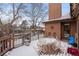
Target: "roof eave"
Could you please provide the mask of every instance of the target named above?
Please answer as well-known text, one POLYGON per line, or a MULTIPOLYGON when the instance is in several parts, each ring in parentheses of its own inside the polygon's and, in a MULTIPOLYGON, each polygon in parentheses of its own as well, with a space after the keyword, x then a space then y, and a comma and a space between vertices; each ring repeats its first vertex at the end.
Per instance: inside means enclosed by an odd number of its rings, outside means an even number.
POLYGON ((51 20, 43 22, 44 23, 54 22, 59 21, 70 20, 72 18, 67 18, 65 19, 54 20, 51 20))

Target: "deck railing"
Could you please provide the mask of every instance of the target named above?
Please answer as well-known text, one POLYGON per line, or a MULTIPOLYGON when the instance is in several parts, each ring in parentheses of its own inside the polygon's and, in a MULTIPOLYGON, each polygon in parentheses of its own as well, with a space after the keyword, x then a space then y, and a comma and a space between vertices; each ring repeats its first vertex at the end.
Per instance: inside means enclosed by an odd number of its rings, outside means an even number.
POLYGON ((14 39, 13 34, 9 34, 11 35, 5 35, 7 36, 0 37, 0 55, 6 54, 5 53, 13 48, 14 48, 14 39))

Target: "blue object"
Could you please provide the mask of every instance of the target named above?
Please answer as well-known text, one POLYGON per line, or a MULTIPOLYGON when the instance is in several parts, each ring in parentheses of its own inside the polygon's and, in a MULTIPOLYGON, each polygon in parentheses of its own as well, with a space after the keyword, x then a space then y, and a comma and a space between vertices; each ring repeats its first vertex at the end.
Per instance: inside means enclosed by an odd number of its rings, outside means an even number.
POLYGON ((70 35, 69 38, 69 44, 73 45, 75 42, 75 37, 72 35, 70 35))

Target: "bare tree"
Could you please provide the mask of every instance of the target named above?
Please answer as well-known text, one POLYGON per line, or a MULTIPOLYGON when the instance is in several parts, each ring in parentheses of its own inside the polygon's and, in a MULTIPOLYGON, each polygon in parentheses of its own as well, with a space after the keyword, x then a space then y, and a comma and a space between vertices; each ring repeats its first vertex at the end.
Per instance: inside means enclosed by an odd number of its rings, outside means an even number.
POLYGON ((47 15, 48 11, 48 10, 44 8, 47 8, 43 6, 45 5, 41 3, 32 3, 28 4, 29 8, 25 8, 24 11, 25 15, 29 18, 28 20, 30 23, 32 28, 36 28, 36 26, 38 26, 44 19, 47 15))
MULTIPOLYGON (((48 10, 45 8, 48 8, 44 5, 46 4, 38 3, 31 3, 29 4, 24 6, 25 8, 24 9, 24 13, 27 18, 28 22, 29 24, 30 22, 30 27, 32 31, 32 32, 35 36, 36 29, 38 26, 39 28, 39 26, 45 19, 45 18, 48 14, 48 10)), ((39 40, 39 31, 37 31, 38 38, 39 40)))
MULTIPOLYGON (((3 26, 3 29, 5 29, 4 31, 9 34, 9 33, 12 33, 13 32, 12 25, 13 25, 13 23, 15 23, 15 21, 17 21, 19 19, 21 20, 22 17, 24 18, 26 17, 28 22, 31 24, 31 27, 32 29, 36 29, 37 26, 39 26, 40 23, 42 23, 43 20, 44 20, 45 17, 47 16, 48 11, 44 5, 44 4, 41 3, 30 3, 30 4, 22 4, 22 3, 16 3, 15 5, 14 3, 8 5, 10 5, 10 9, 8 9, 8 11, 5 11, 3 13, 6 14, 6 16, 8 16, 8 20, 9 22, 3 26), (6 28, 6 29, 5 28, 6 28)), ((4 3, 3 5, 7 6, 4 3)), ((2 9, 0 9, 1 11, 3 11, 2 9)), ((3 7, 4 8, 4 7, 3 7)), ((6 18, 7 19, 7 18, 6 18)))
POLYGON ((13 2, 12 6, 13 12, 12 10, 13 17, 12 15, 13 18, 11 22, 9 23, 13 24, 14 20, 15 21, 20 17, 21 17, 20 13, 21 13, 23 3, 22 5, 22 3, 18 4, 14 4, 13 2), (18 5, 18 6, 17 7, 17 5, 18 5))
MULTIPOLYGON (((2 13, 7 14, 5 15, 9 17, 8 18, 10 21, 6 24, 4 24, 3 28, 6 33, 8 34, 12 32, 12 24, 17 20, 20 18, 21 18, 22 14, 21 16, 22 6, 24 4, 20 3, 15 3, 17 4, 11 3, 13 4, 7 4, 11 7, 7 10, 9 11, 5 11, 2 13), (5 28, 6 28, 6 29, 5 30, 5 28)), ((6 4, 2 4, 5 6, 6 8, 6 4)), ((3 11, 4 7, 3 8, 3 9, 0 9, 2 11, 3 11)), ((0 6, 1 6, 1 5, 0 4, 0 6)), ((7 19, 7 18, 6 17, 6 19, 7 19)))

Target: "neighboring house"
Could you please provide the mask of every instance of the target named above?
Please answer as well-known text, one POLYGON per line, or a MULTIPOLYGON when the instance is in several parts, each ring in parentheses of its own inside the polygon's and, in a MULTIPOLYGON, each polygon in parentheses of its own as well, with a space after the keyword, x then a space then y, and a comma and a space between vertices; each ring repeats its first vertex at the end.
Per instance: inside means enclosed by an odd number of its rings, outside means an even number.
POLYGON ((38 32, 43 33, 46 31, 44 29, 46 28, 43 26, 37 26, 36 29, 36 31, 40 31, 38 32))
POLYGON ((30 32, 30 27, 28 25, 27 21, 25 20, 24 19, 20 26, 20 28, 21 28, 23 32, 30 32))
POLYGON ((49 20, 48 21, 46 21, 44 23, 45 24, 45 36, 56 36, 57 37, 57 39, 60 39, 60 40, 68 40, 69 35, 74 35, 76 37, 75 35, 77 34, 77 37, 79 33, 79 20, 78 20, 78 16, 76 17, 77 13, 79 12, 77 10, 78 9, 78 5, 76 5, 74 6, 74 4, 72 6, 69 7, 72 7, 70 10, 71 11, 71 14, 66 14, 67 15, 61 16, 62 13, 61 13, 61 8, 63 8, 61 7, 62 4, 58 3, 55 4, 54 3, 49 3, 49 20), (71 11, 73 9, 73 11, 71 11), (74 8, 73 8, 74 7, 74 8), (76 11, 75 10, 76 10, 76 11), (73 14, 72 13, 73 13, 73 14), (76 14, 75 13, 76 13, 76 14), (72 14, 72 15, 71 14, 72 14))
POLYGON ((13 30, 15 34, 17 33, 21 33, 22 31, 20 27, 18 26, 13 26, 13 30))

